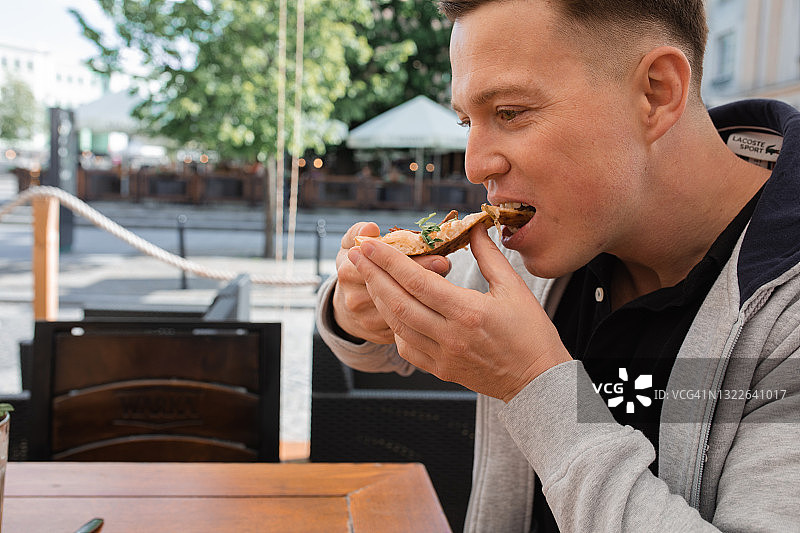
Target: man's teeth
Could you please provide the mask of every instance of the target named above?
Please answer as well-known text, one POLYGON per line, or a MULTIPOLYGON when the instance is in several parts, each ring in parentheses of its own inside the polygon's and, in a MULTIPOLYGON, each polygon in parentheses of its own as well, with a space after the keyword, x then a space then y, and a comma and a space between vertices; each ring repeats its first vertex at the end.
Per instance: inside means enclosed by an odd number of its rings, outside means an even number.
POLYGON ((518 202, 502 202, 497 205, 498 207, 510 209, 519 209, 523 207, 532 207, 525 204, 518 202))

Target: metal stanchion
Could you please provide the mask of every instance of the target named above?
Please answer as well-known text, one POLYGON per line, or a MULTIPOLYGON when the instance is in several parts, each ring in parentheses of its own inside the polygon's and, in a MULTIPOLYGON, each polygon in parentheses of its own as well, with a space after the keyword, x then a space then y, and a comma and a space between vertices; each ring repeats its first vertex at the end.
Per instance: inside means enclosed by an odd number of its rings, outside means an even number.
POLYGON ((318 219, 316 231, 317 231, 316 250, 316 275, 320 277, 321 271, 322 240, 327 236, 326 227, 326 223, 325 219, 318 219))
MULTIPOLYGON (((184 234, 185 232, 185 225, 188 219, 188 217, 184 214, 179 214, 177 217, 177 223, 179 247, 179 256, 186 259, 185 242, 184 234)), ((181 269, 181 289, 187 289, 188 287, 186 272, 181 269)))

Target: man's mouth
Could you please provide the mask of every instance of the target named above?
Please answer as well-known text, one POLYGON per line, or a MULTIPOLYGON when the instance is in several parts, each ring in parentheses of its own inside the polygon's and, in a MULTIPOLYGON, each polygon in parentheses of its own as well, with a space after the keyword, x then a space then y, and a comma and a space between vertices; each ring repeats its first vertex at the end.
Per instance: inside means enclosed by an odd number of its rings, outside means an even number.
POLYGON ((506 231, 512 235, 516 233, 520 228, 529 222, 536 212, 536 207, 519 202, 502 202, 493 207, 498 208, 496 220, 503 225, 506 231))

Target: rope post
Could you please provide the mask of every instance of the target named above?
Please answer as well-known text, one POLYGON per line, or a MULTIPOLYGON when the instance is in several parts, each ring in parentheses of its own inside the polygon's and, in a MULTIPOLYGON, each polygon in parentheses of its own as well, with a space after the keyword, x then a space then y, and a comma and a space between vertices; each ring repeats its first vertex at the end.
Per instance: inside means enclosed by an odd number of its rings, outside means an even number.
POLYGON ((319 219, 317 222, 317 226, 316 230, 317 234, 316 247, 316 275, 320 277, 321 270, 320 266, 321 262, 322 248, 322 240, 326 237, 327 233, 326 228, 326 219, 319 219))
POLYGON ((58 284, 59 262, 59 209, 60 205, 58 199, 53 197, 39 197, 32 200, 34 229, 33 263, 34 293, 33 303, 35 320, 53 321, 57 319, 58 313, 58 284))
MULTIPOLYGON (((185 259, 186 255, 185 246, 185 225, 188 219, 184 213, 177 216, 179 248, 179 256, 185 259)), ((186 272, 184 269, 181 269, 181 289, 187 289, 188 287, 186 272)))

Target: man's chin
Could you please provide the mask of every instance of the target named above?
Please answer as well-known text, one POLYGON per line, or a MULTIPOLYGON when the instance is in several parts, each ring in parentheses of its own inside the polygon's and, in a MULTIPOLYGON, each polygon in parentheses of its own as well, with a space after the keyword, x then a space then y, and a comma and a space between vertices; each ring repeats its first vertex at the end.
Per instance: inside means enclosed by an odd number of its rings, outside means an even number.
POLYGON ((555 264, 551 262, 542 260, 541 258, 525 256, 527 255, 522 254, 523 263, 527 271, 534 276, 547 279, 562 277, 570 273, 574 270, 569 268, 563 264, 555 264))

